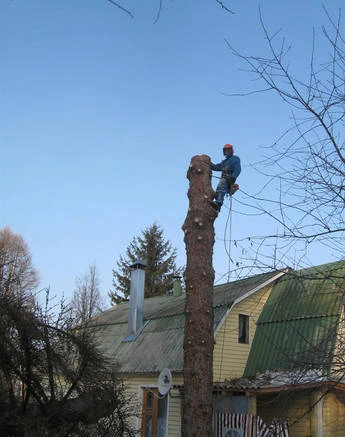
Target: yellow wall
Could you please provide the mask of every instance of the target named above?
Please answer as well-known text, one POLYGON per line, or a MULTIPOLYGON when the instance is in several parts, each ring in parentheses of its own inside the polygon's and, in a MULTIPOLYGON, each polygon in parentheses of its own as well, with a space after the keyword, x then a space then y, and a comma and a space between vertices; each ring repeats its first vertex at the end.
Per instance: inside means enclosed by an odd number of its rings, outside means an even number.
POLYGON ((309 412, 311 403, 310 400, 310 393, 304 391, 302 392, 292 392, 261 396, 257 401, 257 413, 268 426, 274 418, 280 418, 288 421, 289 425, 290 437, 310 437, 308 436, 317 437, 311 434, 311 418, 309 412))
POLYGON ((256 328, 256 322, 269 295, 271 287, 267 287, 256 292, 242 301, 236 304, 230 311, 221 328, 217 333, 215 338, 214 357, 214 373, 213 377, 214 381, 224 381, 224 379, 229 379, 242 376, 256 328), (238 343, 238 314, 244 314, 249 316, 249 344, 242 344, 238 343))
POLYGON ((323 402, 323 437, 344 437, 345 433, 345 392, 335 392, 331 391, 325 398, 323 402))
POLYGON ((182 404, 182 400, 178 390, 171 390, 170 395, 169 409, 168 428, 168 436, 175 437, 180 437, 181 433, 181 420, 182 410, 181 412, 182 404))
POLYGON ((289 425, 290 437, 344 437, 345 421, 345 393, 317 389, 315 390, 292 392, 283 392, 279 394, 260 396, 257 402, 257 413, 264 421, 268 426, 274 417, 279 417, 288 420, 289 425))
MULTIPOLYGON (((133 411, 137 411, 138 415, 137 417, 133 417, 132 423, 136 430, 140 430, 141 419, 142 395, 142 387, 157 387, 158 373, 156 376, 146 375, 130 376, 124 377, 124 381, 127 387, 127 393, 131 396, 133 407, 133 411)), ((181 419, 181 398, 178 390, 173 388, 172 388, 169 395, 168 430, 168 437, 180 437, 181 419)), ((176 375, 172 374, 173 384, 183 384, 183 379, 182 375, 176 375)))

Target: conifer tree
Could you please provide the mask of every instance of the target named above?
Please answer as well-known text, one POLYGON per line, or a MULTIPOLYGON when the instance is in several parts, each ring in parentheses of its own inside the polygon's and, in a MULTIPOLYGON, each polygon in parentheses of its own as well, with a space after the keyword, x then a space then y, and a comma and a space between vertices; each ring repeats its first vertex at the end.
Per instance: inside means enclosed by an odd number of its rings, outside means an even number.
POLYGON ((114 290, 109 292, 109 296, 113 304, 117 304, 123 301, 129 300, 130 286, 130 267, 136 260, 140 259, 146 263, 145 288, 145 297, 151 297, 165 294, 172 288, 173 276, 179 273, 181 269, 177 269, 175 261, 176 259, 176 249, 172 248, 170 242, 164 238, 162 227, 154 223, 145 229, 140 236, 133 237, 126 250, 126 256, 121 255, 117 263, 118 270, 113 269, 113 284, 114 290))

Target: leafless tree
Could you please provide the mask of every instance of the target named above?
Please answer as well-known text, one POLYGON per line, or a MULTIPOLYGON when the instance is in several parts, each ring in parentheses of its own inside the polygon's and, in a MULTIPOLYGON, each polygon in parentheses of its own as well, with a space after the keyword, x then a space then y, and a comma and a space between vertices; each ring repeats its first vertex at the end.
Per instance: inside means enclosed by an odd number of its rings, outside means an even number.
MULTIPOLYGON (((111 4, 116 7, 129 16, 129 17, 134 18, 134 15, 132 11, 127 8, 124 7, 120 2, 113 0, 106 0, 111 4)), ((160 18, 164 0, 157 0, 158 6, 157 12, 156 13, 156 17, 154 21, 155 24, 159 19, 160 18)), ((214 1, 225 11, 232 14, 235 13, 227 6, 225 1, 217 0, 214 1)))
MULTIPOLYGON (((246 55, 238 51, 228 42, 229 47, 237 59, 243 61, 247 73, 252 76, 254 88, 244 92, 228 93, 232 97, 252 97, 266 93, 275 93, 291 114, 288 127, 272 144, 264 150, 265 156, 253 165, 266 183, 255 193, 242 193, 241 212, 266 217, 272 220, 272 233, 251 234, 236 243, 248 260, 250 254, 257 266, 284 267, 291 264, 295 267, 301 267, 310 251, 324 249, 337 258, 344 258, 345 221, 344 217, 345 193, 345 48, 341 10, 335 18, 324 8, 327 25, 322 27, 322 36, 329 48, 326 57, 322 57, 317 42, 316 32, 311 33, 312 46, 307 68, 300 73, 293 71, 293 47, 286 43, 280 32, 270 32, 260 14, 261 25, 269 52, 268 56, 246 55)), ((311 344, 302 348, 299 355, 287 358, 294 366, 291 376, 296 384, 305 380, 305 376, 311 368, 322 373, 316 376, 335 382, 325 394, 336 386, 337 382, 344 380, 344 333, 342 329, 344 320, 340 320, 322 339, 322 343, 311 344), (337 349, 334 353, 326 348, 333 344, 338 327, 337 349)), ((286 394, 282 398, 281 411, 289 400, 286 394)), ((342 303, 344 298, 342 288, 336 291, 342 303)), ((335 278, 331 276, 322 279, 343 281, 343 277, 335 278)), ((295 418, 296 423, 309 410, 295 418)), ((277 405, 277 398, 272 401, 277 405)))
POLYGON ((100 280, 97 271, 96 264, 90 265, 88 270, 82 277, 78 277, 76 281, 76 286, 71 304, 76 323, 85 323, 99 312, 101 311, 103 307, 102 298, 100 292, 100 280))
POLYGON ((20 300, 12 295, 0 293, 0 403, 1 407, 0 418, 0 428, 4 435, 23 436, 69 436, 87 435, 86 430, 93 424, 93 436, 105 435, 95 432, 97 422, 101 419, 112 418, 117 427, 121 423, 124 430, 123 436, 131 436, 131 429, 128 425, 127 396, 123 384, 116 376, 108 362, 98 350, 93 331, 74 327, 74 321, 68 308, 62 304, 57 314, 51 312, 49 301, 49 294, 47 291, 47 304, 45 308, 27 306, 24 299, 20 300))
POLYGON ((56 436, 103 436, 105 424, 109 430, 123 430, 115 435, 132 436, 132 431, 128 423, 128 400, 122 381, 117 378, 114 372, 114 365, 109 363, 99 351, 95 337, 95 330, 88 330, 83 327, 76 328, 70 307, 61 302, 58 311, 52 303, 47 289, 45 306, 40 306, 30 292, 37 282, 37 273, 32 267, 30 254, 27 246, 22 237, 6 228, 0 232, 0 404, 0 425, 1 435, 11 436, 32 437, 45 435, 56 436), (86 434, 92 423, 92 433, 86 434))
POLYGON ((39 281, 37 271, 33 266, 30 251, 22 236, 18 234, 13 233, 9 227, 6 227, 0 230, 0 285, 1 293, 5 293, 10 295, 19 297, 25 295, 29 296, 34 289, 38 286, 39 281))
POLYGON ((241 207, 242 211, 270 217, 275 225, 272 233, 252 236, 236 243, 244 248, 246 258, 251 250, 262 255, 269 246, 273 257, 284 265, 296 264, 314 246, 324 245, 342 256, 345 226, 344 214, 345 188, 345 129, 345 42, 342 33, 341 10, 335 21, 324 8, 328 26, 322 26, 322 34, 329 48, 328 55, 323 60, 317 46, 315 32, 312 39, 313 43, 310 55, 309 72, 295 75, 292 68, 292 48, 279 33, 269 33, 260 13, 261 24, 270 54, 266 56, 252 55, 248 56, 238 51, 228 43, 234 55, 245 63, 245 69, 255 78, 253 82, 258 87, 246 92, 228 94, 233 97, 272 92, 276 94, 291 112, 291 124, 273 144, 265 150, 266 156, 253 166, 265 177, 265 184, 259 192, 247 194, 241 207), (296 260, 294 255, 298 250, 302 250, 300 258, 296 260))

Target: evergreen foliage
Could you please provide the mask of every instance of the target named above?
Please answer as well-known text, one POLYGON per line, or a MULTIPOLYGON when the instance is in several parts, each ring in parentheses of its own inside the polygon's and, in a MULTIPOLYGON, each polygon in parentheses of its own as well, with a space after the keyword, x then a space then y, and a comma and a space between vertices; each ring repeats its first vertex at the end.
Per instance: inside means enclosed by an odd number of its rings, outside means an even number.
POLYGON ((181 269, 177 269, 175 261, 176 259, 176 249, 173 249, 169 241, 164 238, 164 233, 161 227, 155 223, 145 229, 140 236, 133 237, 126 250, 126 256, 121 255, 117 263, 118 270, 113 269, 113 283, 114 291, 109 291, 109 296, 113 304, 117 304, 123 301, 129 300, 130 288, 130 268, 138 259, 146 262, 145 287, 145 297, 151 297, 165 294, 172 289, 173 276, 179 273, 181 269))

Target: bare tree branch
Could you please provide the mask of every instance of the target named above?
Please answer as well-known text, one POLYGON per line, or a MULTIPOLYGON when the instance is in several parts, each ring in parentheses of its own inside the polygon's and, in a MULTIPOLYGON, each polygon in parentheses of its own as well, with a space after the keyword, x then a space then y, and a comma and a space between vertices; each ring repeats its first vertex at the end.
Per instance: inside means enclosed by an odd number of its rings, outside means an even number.
POLYGON ((232 14, 234 14, 234 12, 227 7, 226 7, 222 1, 218 0, 215 1, 223 8, 221 9, 223 9, 228 12, 232 14))
POLYGON ((128 10, 122 6, 118 3, 113 0, 108 0, 111 4, 117 7, 127 14, 132 18, 134 18, 134 15, 128 10))
MULTIPOLYGON (((341 30, 341 12, 334 21, 326 11, 329 24, 328 28, 323 27, 322 32, 329 45, 329 53, 325 60, 321 59, 315 43, 315 30, 312 35, 312 46, 306 78, 296 76, 292 71, 290 60, 292 56, 292 48, 281 35, 280 31, 270 33, 265 25, 260 10, 260 20, 263 33, 270 54, 266 57, 242 54, 226 41, 233 54, 244 63, 246 72, 254 76, 254 88, 246 92, 228 93, 229 96, 250 96, 260 93, 271 91, 280 97, 281 101, 291 110, 290 125, 285 131, 273 144, 266 148, 267 155, 251 166, 266 179, 266 183, 257 194, 245 194, 245 200, 235 199, 241 203, 241 213, 252 215, 266 215, 280 230, 275 234, 252 236, 246 250, 260 249, 262 256, 269 249, 290 259, 293 252, 298 247, 305 252, 313 245, 322 244, 343 256, 343 246, 341 242, 345 235, 345 139, 344 135, 345 95, 345 43, 341 30)), ((258 252, 253 255, 257 262, 260 257, 258 252)))

